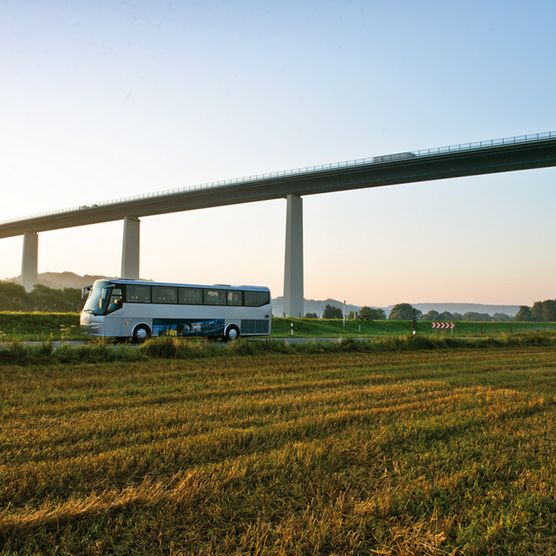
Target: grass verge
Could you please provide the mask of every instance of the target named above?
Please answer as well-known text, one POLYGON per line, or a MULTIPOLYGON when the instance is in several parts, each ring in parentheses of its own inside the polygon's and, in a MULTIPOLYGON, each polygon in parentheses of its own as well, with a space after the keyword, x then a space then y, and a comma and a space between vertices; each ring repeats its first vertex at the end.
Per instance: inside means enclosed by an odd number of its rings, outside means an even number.
POLYGON ((321 342, 317 341, 294 343, 288 343, 283 340, 269 338, 257 340, 242 339, 222 345, 203 339, 188 340, 171 337, 163 337, 151 338, 138 347, 130 345, 115 345, 105 340, 95 340, 88 344, 77 346, 63 345, 55 349, 51 341, 45 341, 38 345, 27 345, 18 340, 0 344, 0 364, 31 364, 62 363, 69 364, 83 362, 137 361, 151 359, 195 359, 211 357, 252 356, 267 354, 300 354, 367 353, 434 350, 499 348, 535 346, 556 346, 556 335, 551 334, 531 333, 516 335, 501 335, 496 337, 462 338, 445 336, 437 337, 419 335, 413 336, 391 336, 361 340, 350 338, 341 338, 334 342, 321 342))
MULTIPOLYGON (((312 338, 333 337, 359 337, 400 336, 411 332, 412 324, 408 321, 378 321, 368 322, 348 320, 344 323, 341 319, 290 319, 275 317, 272 320, 272 337, 277 338, 289 337, 291 333, 291 324, 293 323, 294 337, 312 338)), ((79 332, 79 313, 48 313, 0 312, 0 339, 15 339, 45 341, 52 339, 86 339, 79 332)), ((504 334, 543 333, 556 333, 556 323, 498 322, 457 322, 455 331, 432 330, 430 321, 417 321, 417 330, 420 335, 429 335, 434 338, 449 337, 480 337, 504 334)))

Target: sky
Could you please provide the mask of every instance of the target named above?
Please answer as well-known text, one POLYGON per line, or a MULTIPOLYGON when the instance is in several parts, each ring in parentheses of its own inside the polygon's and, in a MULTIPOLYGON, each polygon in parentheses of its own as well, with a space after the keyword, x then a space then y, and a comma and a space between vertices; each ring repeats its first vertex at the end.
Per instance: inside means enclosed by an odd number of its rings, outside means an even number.
MULTIPOLYGON (((173 2, 0 1, 0 220, 154 191, 265 172, 456 143, 556 130, 556 40, 554 36, 556 2, 469 1, 173 2)), ((462 302, 524 304, 556 296, 556 258, 552 256, 556 232, 556 168, 549 168, 304 197, 305 298, 337 298, 354 304, 383 306, 400 302, 462 302)), ((285 199, 142 218, 141 228, 141 276, 162 281, 269 285, 274 296, 282 295, 285 233, 285 199)), ((66 271, 113 276, 120 274, 122 221, 41 233, 39 240, 39 271, 66 271)), ((0 239, 0 278, 20 274, 22 237, 0 239)))

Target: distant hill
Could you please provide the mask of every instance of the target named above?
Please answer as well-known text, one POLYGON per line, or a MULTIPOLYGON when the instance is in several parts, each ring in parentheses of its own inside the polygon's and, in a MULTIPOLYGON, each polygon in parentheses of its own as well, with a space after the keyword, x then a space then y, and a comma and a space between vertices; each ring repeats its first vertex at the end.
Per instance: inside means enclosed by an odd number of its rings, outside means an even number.
MULTIPOLYGON (((38 278, 39 284, 55 289, 72 288, 76 288, 80 289, 85 286, 91 285, 95 280, 105 278, 104 276, 94 275, 86 275, 82 276, 71 272, 47 272, 45 273, 39 273, 38 278)), ((11 278, 7 278, 5 281, 21 284, 21 276, 11 278)))
MULTIPOLYGON (((467 312, 487 313, 493 315, 496 313, 503 313, 514 317, 520 307, 516 305, 496 305, 465 303, 414 303, 413 306, 424 314, 432 310, 443 312, 447 311, 451 313, 459 313, 463 315, 467 312)), ((387 313, 391 311, 392 306, 387 307, 387 313)))
MULTIPOLYGON (((321 316, 327 304, 343 309, 343 302, 334 299, 318 300, 305 299, 304 304, 304 313, 315 313, 319 316, 321 316)), ((284 313, 283 296, 272 299, 273 307, 273 314, 276 316, 283 316, 284 313)), ((346 304, 346 312, 357 311, 362 307, 356 305, 346 304)))
MULTIPOLYGON (((493 305, 470 303, 414 303, 413 306, 424 314, 431 310, 435 310, 439 312, 446 312, 463 314, 470 312, 487 313, 491 315, 498 313, 503 313, 513 317, 517 312, 520 306, 514 305, 493 305)), ((313 312, 320 316, 327 304, 341 308, 343 305, 341 301, 329 298, 325 300, 316 300, 306 299, 304 306, 304 313, 313 312)), ((273 300, 273 315, 278 316, 283 316, 283 297, 278 297, 273 300)), ((354 311, 358 311, 361 307, 357 305, 346 304, 346 312, 354 311)), ((393 305, 385 307, 381 307, 388 316, 393 306, 393 305)))

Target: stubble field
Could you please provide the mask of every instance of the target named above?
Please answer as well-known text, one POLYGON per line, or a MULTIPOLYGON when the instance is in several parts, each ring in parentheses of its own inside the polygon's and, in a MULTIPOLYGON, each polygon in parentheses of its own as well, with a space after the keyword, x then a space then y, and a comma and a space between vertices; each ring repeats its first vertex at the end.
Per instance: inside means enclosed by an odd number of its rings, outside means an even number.
POLYGON ((71 365, 0 366, 0 546, 2 554, 109 554, 269 554, 555 554, 556 547, 556 347, 510 347, 496 349, 420 351, 401 353, 345 353, 212 357, 194 360, 157 360, 71 365))

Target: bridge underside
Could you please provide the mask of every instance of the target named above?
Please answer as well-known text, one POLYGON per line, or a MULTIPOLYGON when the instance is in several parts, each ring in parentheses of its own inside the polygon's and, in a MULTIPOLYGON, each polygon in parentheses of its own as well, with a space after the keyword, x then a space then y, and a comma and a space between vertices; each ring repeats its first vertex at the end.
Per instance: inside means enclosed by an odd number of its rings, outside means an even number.
POLYGON ((233 183, 197 188, 85 207, 0 224, 0 238, 24 234, 24 251, 22 273, 25 286, 28 290, 37 281, 38 232, 124 219, 124 236, 122 254, 122 277, 139 278, 139 217, 282 198, 287 198, 286 253, 284 282, 285 310, 288 316, 303 316, 303 247, 302 196, 309 195, 485 174, 556 166, 556 139, 552 133, 549 139, 518 142, 511 144, 498 144, 486 147, 414 153, 386 156, 359 163, 341 163, 322 169, 312 169, 253 179, 237 180, 233 183))
POLYGON ((231 185, 187 190, 158 196, 146 197, 67 211, 0 224, 0 238, 22 235, 26 232, 38 232, 118 220, 128 217, 139 217, 283 198, 290 194, 301 196, 442 179, 556 166, 556 139, 535 142, 430 155, 382 163, 369 163, 273 177, 254 180, 239 181, 231 185))

